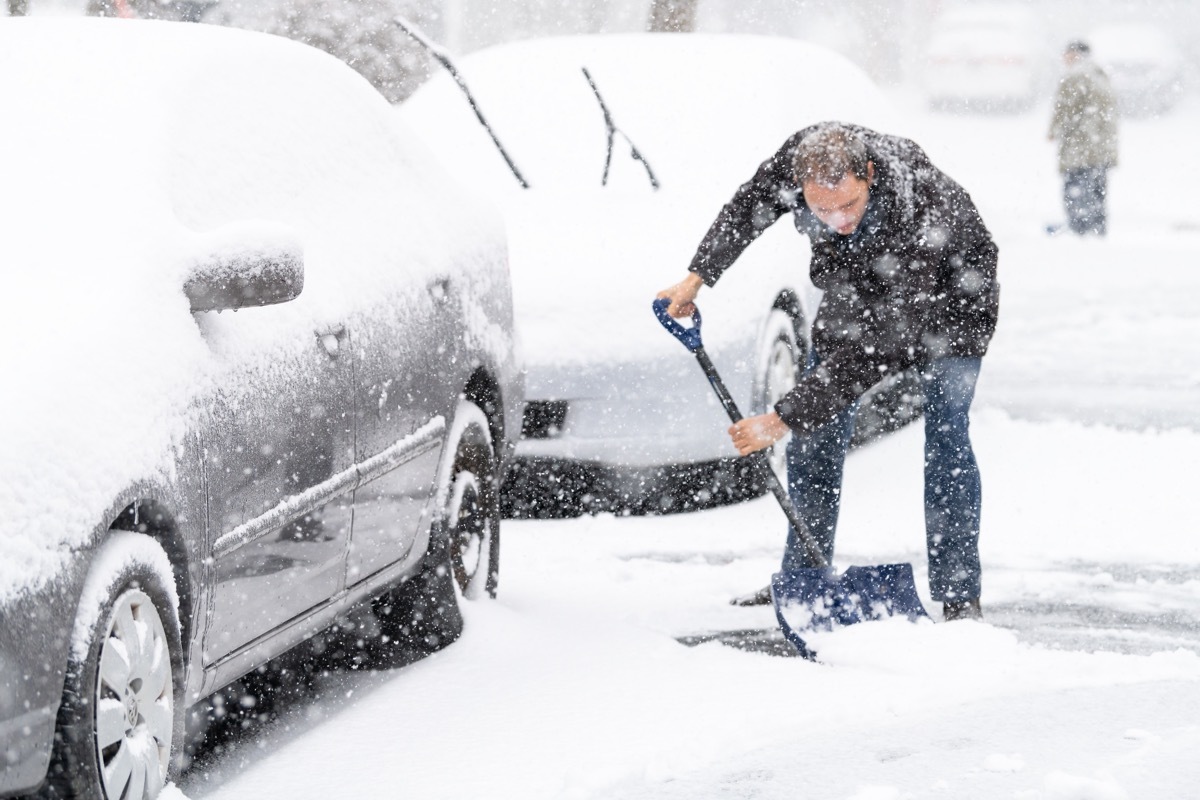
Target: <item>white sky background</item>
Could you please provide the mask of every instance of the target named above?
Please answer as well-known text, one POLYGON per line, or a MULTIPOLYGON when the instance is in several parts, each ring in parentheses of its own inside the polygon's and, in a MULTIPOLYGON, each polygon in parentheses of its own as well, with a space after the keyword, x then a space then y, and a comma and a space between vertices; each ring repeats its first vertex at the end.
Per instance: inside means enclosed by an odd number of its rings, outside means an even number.
MULTIPOLYGON (((852 58, 883 85, 899 85, 912 79, 930 27, 942 11, 959 6, 982 5, 978 0, 955 3, 951 0, 698 0, 698 29, 704 32, 729 32, 792 36, 828 46, 852 58)), ((591 0, 585 3, 564 3, 554 0, 441 0, 444 17, 441 39, 454 51, 467 52, 503 41, 530 36, 596 32, 623 32, 644 29, 650 4, 648 0, 591 0)), ((1200 6, 1188 0, 1014 0, 1007 4, 1032 10, 1049 49, 1055 54, 1067 40, 1084 36, 1098 24, 1148 22, 1166 28, 1194 58, 1200 41, 1200 6)))
MULTIPOLYGON (((701 31, 793 36, 828 46, 854 59, 883 85, 899 85, 911 78, 931 24, 947 8, 986 4, 986 0, 742 0, 699 0, 698 26, 701 31)), ((465 53, 499 42, 532 36, 643 30, 651 0, 593 0, 565 3, 560 0, 424 0, 425 5, 441 14, 441 24, 429 23, 429 32, 453 52, 465 53)), ((1200 66, 1200 7, 1190 0, 1011 0, 1006 4, 1032 10, 1052 50, 1102 24, 1148 22, 1167 29, 1196 65, 1200 66)), ((221 0, 220 5, 248 19, 257 18, 287 0, 221 0)), ((74 13, 85 6, 85 0, 29 0, 31 13, 74 13)))

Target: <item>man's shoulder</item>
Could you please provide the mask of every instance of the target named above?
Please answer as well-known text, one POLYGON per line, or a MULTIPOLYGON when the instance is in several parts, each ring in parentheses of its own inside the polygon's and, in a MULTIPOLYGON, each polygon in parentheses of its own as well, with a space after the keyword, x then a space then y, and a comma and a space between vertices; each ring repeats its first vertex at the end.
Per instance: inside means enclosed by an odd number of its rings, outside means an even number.
POLYGON ((868 152, 885 182, 902 176, 905 181, 936 179, 941 173, 932 163, 924 149, 914 140, 901 136, 876 132, 872 132, 865 139, 868 152))

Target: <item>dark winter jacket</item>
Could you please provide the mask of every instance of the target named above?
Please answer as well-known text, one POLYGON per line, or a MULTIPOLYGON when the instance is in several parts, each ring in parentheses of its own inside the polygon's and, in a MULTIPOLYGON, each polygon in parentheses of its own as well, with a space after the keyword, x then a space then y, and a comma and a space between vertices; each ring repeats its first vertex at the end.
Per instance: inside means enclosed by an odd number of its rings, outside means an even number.
POLYGON ((796 132, 725 205, 701 243, 690 267, 711 287, 753 240, 783 215, 791 211, 797 229, 811 239, 811 279, 824 294, 813 323, 812 338, 820 362, 774 408, 793 429, 806 430, 828 421, 883 378, 942 355, 983 356, 997 321, 999 286, 996 280, 997 249, 968 194, 958 184, 934 167, 921 149, 912 141, 849 125, 864 141, 875 169, 865 216, 854 233, 843 237, 813 216, 794 177, 794 158, 798 143, 818 126, 796 132))

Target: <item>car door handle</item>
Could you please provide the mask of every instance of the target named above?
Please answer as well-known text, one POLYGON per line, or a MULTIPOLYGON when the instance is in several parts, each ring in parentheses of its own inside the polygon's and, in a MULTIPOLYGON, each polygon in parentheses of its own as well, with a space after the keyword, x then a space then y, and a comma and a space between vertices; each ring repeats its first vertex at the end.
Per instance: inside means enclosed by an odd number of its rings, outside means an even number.
POLYGON ((347 330, 345 326, 339 324, 323 330, 317 330, 315 334, 318 340, 327 354, 331 358, 337 358, 341 350, 343 342, 347 335, 347 330))

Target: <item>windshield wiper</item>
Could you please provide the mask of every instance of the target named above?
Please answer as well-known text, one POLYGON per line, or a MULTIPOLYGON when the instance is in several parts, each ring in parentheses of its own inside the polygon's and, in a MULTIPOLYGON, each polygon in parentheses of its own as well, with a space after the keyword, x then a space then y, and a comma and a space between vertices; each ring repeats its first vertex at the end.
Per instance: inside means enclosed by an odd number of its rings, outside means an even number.
POLYGON ((646 171, 649 180, 653 189, 658 190, 660 185, 648 162, 626 134, 615 125, 610 112, 595 82, 586 67, 581 67, 582 71, 590 86, 602 110, 607 133, 607 150, 602 182, 603 187, 607 185, 612 157, 615 136, 619 134, 629 145, 632 158, 642 163, 646 171))
POLYGON ((405 33, 413 39, 447 70, 456 83, 466 96, 472 110, 491 138, 497 149, 522 187, 529 188, 528 183, 502 145, 494 131, 484 117, 475 99, 446 51, 433 43, 414 25, 402 17, 397 17, 393 20, 405 33))

